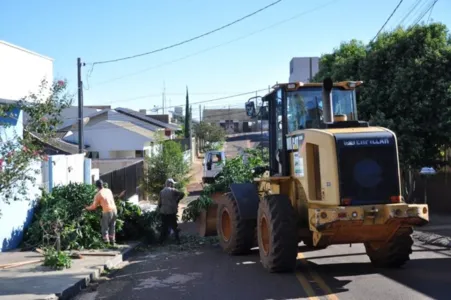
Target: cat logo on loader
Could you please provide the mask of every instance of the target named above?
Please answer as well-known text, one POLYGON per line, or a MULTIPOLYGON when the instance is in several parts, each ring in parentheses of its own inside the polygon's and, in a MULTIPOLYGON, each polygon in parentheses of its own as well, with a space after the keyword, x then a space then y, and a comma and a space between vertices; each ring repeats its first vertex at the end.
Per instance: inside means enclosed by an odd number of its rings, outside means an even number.
MULTIPOLYGON (((374 265, 382 267, 400 267, 408 261, 412 250, 413 241, 411 237, 413 226, 420 226, 429 223, 428 208, 427 204, 406 204, 401 195, 401 187, 397 140, 395 133, 386 128, 371 126, 366 122, 358 120, 357 115, 355 89, 364 83, 350 81, 333 83, 329 77, 321 83, 300 83, 278 84, 263 99, 263 108, 268 114, 270 164, 264 176, 255 179, 255 183, 231 184, 227 200, 219 202, 217 214, 217 230, 221 246, 225 252, 234 255, 249 253, 252 248, 258 246, 262 265, 271 272, 285 272, 295 270, 298 246, 301 241, 309 247, 324 248, 334 244, 364 243, 367 254, 374 265)), ((246 113, 255 118, 257 111, 254 101, 246 102, 246 113)))

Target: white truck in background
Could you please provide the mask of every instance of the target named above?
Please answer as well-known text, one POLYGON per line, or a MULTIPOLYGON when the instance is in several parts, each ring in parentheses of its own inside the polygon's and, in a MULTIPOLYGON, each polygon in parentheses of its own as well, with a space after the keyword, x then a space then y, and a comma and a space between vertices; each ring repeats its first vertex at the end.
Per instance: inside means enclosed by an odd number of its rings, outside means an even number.
POLYGON ((203 163, 203 172, 202 183, 210 183, 214 182, 219 173, 222 171, 226 159, 225 152, 220 150, 212 150, 206 152, 203 163))

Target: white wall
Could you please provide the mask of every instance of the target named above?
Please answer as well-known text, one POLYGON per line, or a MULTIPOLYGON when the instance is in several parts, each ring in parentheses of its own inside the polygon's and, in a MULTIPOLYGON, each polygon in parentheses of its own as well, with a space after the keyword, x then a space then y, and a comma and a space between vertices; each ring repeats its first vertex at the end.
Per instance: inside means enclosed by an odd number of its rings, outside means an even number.
MULTIPOLYGON (((290 62, 290 71, 289 82, 310 82, 310 57, 294 57, 290 62)), ((312 77, 316 75, 319 70, 319 57, 312 57, 312 77)))
MULTIPOLYGON (((107 122, 101 122, 93 126, 87 126, 84 131, 84 138, 85 144, 89 145, 88 151, 93 152, 99 152, 99 159, 107 159, 111 158, 110 151, 130 151, 143 150, 144 146, 149 142, 149 138, 143 136, 107 122)), ((65 138, 65 140, 78 143, 78 131, 73 131, 73 134, 65 138)))
MULTIPOLYGON (((135 158, 136 156, 136 150, 128 150, 124 151, 109 151, 109 158, 114 159, 120 159, 135 158)), ((137 150, 139 150, 138 148, 137 150)))
POLYGON ((50 161, 53 166, 52 171, 52 175, 50 179, 53 181, 53 186, 70 184, 70 182, 77 183, 84 183, 84 161, 85 159, 84 154, 75 154, 73 155, 55 155, 51 156, 50 161))
POLYGON ((19 100, 29 95, 30 92, 36 93, 39 89, 39 86, 44 78, 51 84, 53 80, 53 60, 49 58, 0 40, 0 98, 15 100, 19 100))

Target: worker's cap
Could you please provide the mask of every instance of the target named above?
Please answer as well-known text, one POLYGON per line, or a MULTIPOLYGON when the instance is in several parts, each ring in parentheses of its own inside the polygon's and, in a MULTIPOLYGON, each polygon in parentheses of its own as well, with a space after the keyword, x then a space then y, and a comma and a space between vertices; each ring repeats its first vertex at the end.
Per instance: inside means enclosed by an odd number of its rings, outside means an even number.
POLYGON ((170 178, 166 180, 166 184, 176 184, 176 182, 171 178, 170 178))

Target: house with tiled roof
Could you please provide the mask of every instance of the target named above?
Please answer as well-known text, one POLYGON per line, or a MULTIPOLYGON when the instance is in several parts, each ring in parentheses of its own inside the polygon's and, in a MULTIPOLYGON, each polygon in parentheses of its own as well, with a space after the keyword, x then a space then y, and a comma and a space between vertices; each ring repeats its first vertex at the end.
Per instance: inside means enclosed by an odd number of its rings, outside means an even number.
MULTIPOLYGON (((139 112, 126 108, 120 108, 112 109, 108 107, 104 108, 84 107, 83 111, 84 137, 85 146, 87 151, 87 157, 95 159, 141 159, 146 156, 151 156, 157 149, 154 147, 157 135, 161 134, 168 139, 173 139, 177 131, 181 129, 178 125, 163 122, 139 112)), ((78 144, 78 128, 77 107, 71 107, 61 112, 66 121, 58 130, 63 139, 69 143, 78 144)))

